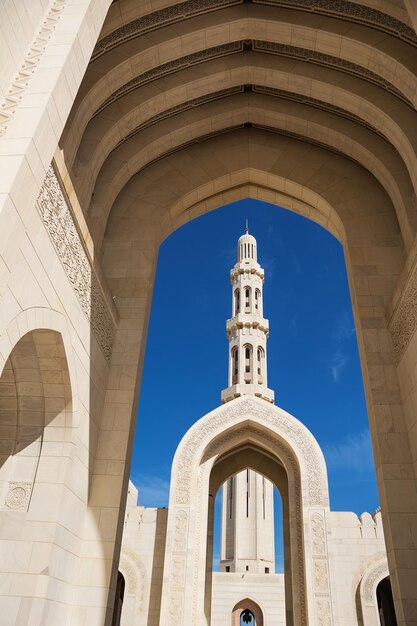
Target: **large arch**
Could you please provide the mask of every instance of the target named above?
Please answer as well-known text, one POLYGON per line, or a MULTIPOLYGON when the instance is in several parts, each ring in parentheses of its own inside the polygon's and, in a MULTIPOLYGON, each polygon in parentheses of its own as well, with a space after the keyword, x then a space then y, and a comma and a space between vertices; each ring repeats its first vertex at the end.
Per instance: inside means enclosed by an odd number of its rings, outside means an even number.
MULTIPOLYGON (((35 307, 64 315, 77 355, 76 365, 87 429, 83 432, 82 461, 90 470, 84 523, 86 540, 104 571, 114 571, 110 588, 115 586, 123 504, 127 482, 135 409, 159 241, 186 221, 239 197, 258 197, 302 213, 336 234, 344 245, 361 356, 394 597, 400 625, 415 621, 417 594, 407 583, 417 568, 417 549, 407 543, 407 567, 403 561, 404 537, 412 536, 416 506, 416 388, 417 348, 416 287, 417 282, 415 173, 416 11, 410 0, 369 0, 311 5, 310 1, 223 0, 138 3, 133 0, 82 0, 75 5, 60 0, 36 6, 28 19, 26 7, 15 5, 12 17, 3 6, 0 10, 5 30, 4 65, 1 77, 0 293, 3 313, 0 335, 20 313, 35 307), (102 538, 90 532, 90 521, 107 518, 102 538), (38 218, 40 190, 42 207, 50 201, 56 211, 38 218), (59 223, 71 234, 70 243, 57 236, 59 223), (119 182, 117 198, 103 192, 119 182), (68 248, 83 262, 69 263, 68 248), (57 177, 48 171, 54 156, 57 177)), ((91 594, 76 614, 80 623, 110 619, 112 599, 107 602, 108 574, 97 590, 94 576, 85 575, 91 594)), ((16 341, 0 355, 5 362, 16 341)))
POLYGON ((234 400, 199 420, 186 434, 176 452, 172 469, 164 576, 161 609, 161 625, 174 620, 179 624, 198 624, 209 623, 209 603, 207 599, 207 527, 209 514, 209 493, 213 494, 230 474, 240 471, 249 457, 251 468, 262 473, 279 485, 282 481, 280 474, 284 468, 288 481, 291 557, 291 592, 286 597, 291 596, 292 606, 288 608, 296 624, 319 624, 324 618, 332 624, 330 591, 327 557, 326 518, 328 511, 328 488, 324 459, 316 441, 303 425, 287 413, 255 397, 243 397, 234 400), (326 569, 320 587, 314 581, 323 565, 326 569), (242 455, 235 451, 243 446, 251 447, 242 455))
POLYGON ((380 626, 380 621, 378 613, 378 609, 376 592, 378 584, 389 575, 388 564, 386 558, 382 555, 377 558, 369 559, 364 568, 358 589, 359 593, 361 612, 361 617, 363 622, 363 626, 380 626))

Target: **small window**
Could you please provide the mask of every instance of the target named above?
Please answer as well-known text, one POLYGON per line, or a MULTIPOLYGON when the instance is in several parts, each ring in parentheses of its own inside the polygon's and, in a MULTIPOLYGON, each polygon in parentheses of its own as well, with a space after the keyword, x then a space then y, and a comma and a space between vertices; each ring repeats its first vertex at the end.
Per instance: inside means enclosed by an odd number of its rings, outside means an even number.
POLYGON ((246 571, 249 571, 249 567, 250 566, 246 565, 246 571))
POLYGON ((225 570, 226 572, 230 572, 230 566, 226 566, 225 570))
POLYGON ((265 573, 268 574, 270 573, 270 571, 269 567, 265 567, 265 573))
POLYGON ((250 359, 250 348, 247 347, 245 350, 245 357, 246 359, 250 359))

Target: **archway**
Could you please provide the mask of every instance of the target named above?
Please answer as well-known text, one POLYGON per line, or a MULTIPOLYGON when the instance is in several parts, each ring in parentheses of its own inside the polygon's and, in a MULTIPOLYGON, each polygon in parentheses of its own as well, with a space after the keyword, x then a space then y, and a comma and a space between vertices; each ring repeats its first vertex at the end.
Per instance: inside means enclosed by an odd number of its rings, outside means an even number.
MULTIPOLYGON (((46 599, 50 589, 61 576, 75 574, 76 561, 74 557, 69 560, 66 572, 62 571, 62 550, 59 531, 68 524, 67 505, 71 498, 70 490, 71 472, 74 455, 72 436, 73 420, 72 391, 66 353, 62 335, 55 330, 41 328, 32 330, 20 337, 7 359, 0 378, 0 423, 3 439, 0 473, 0 522, 11 522, 7 537, 3 538, 1 547, 0 570, 15 587, 24 586, 26 580, 43 580, 43 590, 41 597, 46 599), (25 559, 23 567, 14 555, 27 552, 27 537, 36 536, 37 548, 37 557, 31 560, 25 559)), ((9 614, 17 623, 24 608, 26 599, 17 596, 12 601, 8 598, 7 603, 9 614)), ((64 584, 62 588, 62 599, 68 600, 72 590, 64 584)), ((42 619, 47 619, 48 603, 41 610, 42 619)), ((26 315, 26 325, 30 326, 30 315, 26 315)))
POLYGON ((120 626, 121 622, 121 617, 122 611, 125 592, 125 579, 122 573, 119 571, 118 573, 116 589, 115 601, 114 605, 113 612, 112 626, 120 626))
POLYGON ((394 605, 391 585, 389 577, 386 577, 378 583, 376 591, 379 616, 380 620, 380 626, 397 626, 397 622, 394 605))
POLYGON ((327 570, 327 546, 325 529, 328 500, 326 470, 321 452, 311 434, 294 418, 280 409, 254 397, 247 396, 237 399, 205 416, 190 429, 179 446, 173 462, 167 535, 167 547, 161 613, 161 622, 175 619, 180 624, 197 624, 210 623, 210 574, 207 564, 212 562, 207 553, 210 549, 206 541, 212 498, 208 497, 229 475, 249 465, 256 471, 262 472, 279 485, 283 483, 283 470, 288 477, 289 509, 286 544, 290 546, 291 591, 287 586, 288 601, 287 608, 296 624, 315 624, 317 619, 331 619, 329 578, 327 570), (321 592, 313 591, 313 578, 319 568, 321 592), (313 554, 312 569, 307 564, 306 554, 313 554), (320 565, 315 563, 314 555, 320 556, 320 565))
MULTIPOLYGON (((415 257, 412 246, 415 235, 415 110, 416 77, 412 59, 416 43, 416 14, 409 2, 350 3, 320 9, 313 16, 300 4, 227 1, 195 4, 171 2, 153 5, 141 3, 125 13, 121 2, 101 1, 95 7, 95 20, 90 20, 91 1, 77 6, 75 19, 62 0, 43 11, 38 6, 32 28, 25 29, 2 81, 5 98, 3 133, 10 146, 1 217, 6 240, 2 277, 3 294, 17 295, 16 273, 21 277, 38 258, 44 244, 43 232, 34 218, 32 207, 68 117, 68 124, 57 158, 79 228, 99 268, 103 252, 105 274, 111 293, 120 304, 120 326, 116 334, 113 365, 102 377, 110 380, 103 413, 113 418, 117 407, 124 416, 118 458, 105 450, 91 476, 97 510, 105 507, 112 486, 119 507, 126 480, 102 473, 103 466, 117 462, 127 474, 132 406, 135 402, 135 376, 141 362, 156 250, 160 237, 218 202, 216 180, 225 177, 224 196, 272 191, 269 176, 282 176, 285 200, 316 217, 318 208, 309 192, 323 197, 339 216, 346 232, 346 253, 361 340, 361 351, 385 526, 387 530, 394 595, 404 624, 415 616, 417 599, 400 591, 407 588, 408 572, 417 570, 417 555, 410 551, 407 569, 401 559, 402 544, 397 537, 412 534, 411 514, 416 510, 415 477, 415 393, 411 388, 415 366, 415 257), (254 166, 263 175, 253 184, 242 172, 254 166), (115 203, 108 190, 119 190, 132 174, 136 181, 124 186, 115 203), (204 78, 199 80, 194 64, 204 68, 204 78), (21 266, 14 250, 24 250, 21 266), (268 135, 269 141, 256 143, 260 134, 268 135), (213 18, 223 20, 224 29, 213 23, 213 18), (132 293, 141 306, 131 306, 132 293), (69 42, 62 48, 62 30, 69 42), (96 143, 90 168, 91 144, 96 143), (141 271, 134 266, 140 256, 141 271), (188 116, 190 93, 194 96, 188 116)), ((56 299, 49 277, 51 262, 39 280, 48 287, 42 295, 26 294, 22 306, 60 307, 78 325, 62 286, 56 299)), ((113 520, 109 542, 117 547, 121 524, 113 520)), ((102 440, 110 429, 96 420, 102 440)), ((324 213, 318 218, 329 228, 330 217, 324 213)), ((23 19, 24 9, 16 7, 17 15, 23 19)))
POLYGON ((264 626, 263 612, 258 604, 249 598, 245 598, 237 603, 234 607, 232 613, 231 626, 264 626))

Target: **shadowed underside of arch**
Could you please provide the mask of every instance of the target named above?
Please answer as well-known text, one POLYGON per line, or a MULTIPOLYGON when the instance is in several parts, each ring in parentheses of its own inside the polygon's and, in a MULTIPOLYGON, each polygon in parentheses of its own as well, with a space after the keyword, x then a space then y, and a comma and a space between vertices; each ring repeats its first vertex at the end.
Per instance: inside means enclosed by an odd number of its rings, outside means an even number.
POLYGON ((82 211, 92 237, 95 258, 102 259, 105 278, 119 310, 121 329, 136 328, 133 300, 148 311, 159 243, 172 231, 203 213, 244 197, 257 198, 307 216, 333 233, 344 245, 369 408, 371 429, 391 568, 400 572, 393 580, 394 595, 399 602, 398 581, 406 570, 391 544, 389 516, 394 528, 396 510, 391 508, 387 478, 408 473, 416 456, 401 454, 402 469, 397 469, 396 447, 385 445, 387 414, 403 433, 401 402, 395 368, 408 343, 389 333, 394 293, 414 241, 417 227, 416 170, 417 37, 412 22, 415 17, 409 2, 380 0, 329 2, 325 0, 156 0, 151 3, 121 0, 112 3, 60 141, 56 161, 72 206, 82 211))

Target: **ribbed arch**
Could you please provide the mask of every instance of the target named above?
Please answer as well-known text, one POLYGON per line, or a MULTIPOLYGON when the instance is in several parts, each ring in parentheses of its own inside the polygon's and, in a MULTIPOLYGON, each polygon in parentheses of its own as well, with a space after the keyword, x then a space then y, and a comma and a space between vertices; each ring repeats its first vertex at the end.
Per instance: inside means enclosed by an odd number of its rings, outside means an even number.
MULTIPOLYGON (((350 62, 353 76, 360 73, 355 67, 363 67, 362 78, 367 81, 371 79, 371 72, 386 82, 385 89, 390 85, 404 98, 415 104, 416 100, 416 82, 411 70, 412 66, 408 45, 398 42, 393 53, 388 36, 379 42, 379 48, 374 48, 370 45, 368 28, 354 27, 349 31, 350 38, 332 32, 333 20, 324 20, 310 14, 297 13, 297 29, 291 29, 292 12, 277 12, 271 7, 254 8, 262 17, 265 13, 269 19, 247 17, 244 7, 236 7, 226 29, 219 29, 217 25, 200 28, 200 23, 191 19, 185 21, 180 45, 173 45, 172 39, 178 39, 178 30, 166 26, 161 32, 164 36, 157 46, 146 47, 136 54, 129 54, 127 60, 119 63, 120 55, 107 54, 105 61, 100 59, 93 63, 94 72, 87 72, 79 93, 78 101, 71 117, 73 129, 67 148, 74 151, 89 121, 105 103, 110 103, 119 96, 134 88, 139 71, 142 77, 140 83, 156 78, 158 74, 155 70, 155 58, 160 60, 160 72, 177 71, 181 66, 180 58, 184 66, 192 64, 193 60, 190 55, 198 54, 194 62, 201 62, 203 56, 207 59, 225 55, 225 50, 218 47, 246 40, 257 40, 296 48, 305 47, 306 42, 314 42, 310 50, 323 56, 323 64, 331 65, 330 57, 342 59, 341 71, 347 71, 350 62), (315 21, 321 28, 315 29, 315 21), (175 63, 175 68, 166 64, 175 63), (245 17, 240 15, 240 11, 244 12, 245 17), (384 48, 390 51, 385 54, 384 48), (330 38, 334 42, 329 45, 330 38), (152 75, 145 73, 152 71, 152 75)), ((243 50, 242 46, 237 46, 235 52, 243 50)), ((305 58, 311 60, 311 52, 305 58)), ((285 48, 281 53, 289 54, 285 48)))
MULTIPOLYGON (((226 131, 232 123, 232 128, 242 127, 249 121, 269 130, 274 129, 297 136, 303 141, 310 141, 342 153, 360 164, 374 175, 386 190, 396 208, 404 239, 408 246, 411 242, 413 226, 415 222, 415 208, 412 201, 413 191, 405 170, 400 162, 396 160, 395 153, 386 142, 377 138, 381 144, 380 159, 366 145, 366 133, 357 141, 336 129, 340 120, 333 120, 335 128, 329 128, 324 119, 316 123, 303 117, 302 112, 297 116, 278 111, 269 111, 259 105, 258 107, 243 106, 237 109, 222 110, 217 116, 213 110, 210 117, 210 133, 226 131), (409 208, 403 202, 409 198, 409 208)), ((207 127, 207 117, 211 113, 202 109, 193 113, 194 123, 189 119, 183 122, 183 126, 170 134, 165 135, 162 128, 151 132, 155 139, 138 151, 134 141, 131 146, 131 156, 128 158, 128 141, 123 149, 124 156, 120 155, 118 163, 124 163, 117 169, 116 163, 112 168, 109 161, 99 177, 90 212, 96 242, 100 243, 109 212, 117 196, 131 178, 133 173, 142 170, 148 163, 150 154, 156 159, 172 152, 173 144, 189 148, 190 142, 202 137, 207 127), (160 137, 155 137, 157 131, 160 137)))
MULTIPOLYGON (((224 59, 222 68, 218 71, 218 63, 210 63, 211 82, 205 77, 196 79, 192 70, 185 70, 177 74, 177 84, 167 91, 160 92, 146 87, 142 88, 143 100, 139 103, 128 95, 123 107, 127 112, 121 117, 115 115, 110 118, 98 116, 89 123, 78 150, 76 169, 81 200, 89 201, 99 172, 109 154, 127 138, 142 131, 151 124, 174 117, 176 113, 201 105, 211 100, 219 100, 238 93, 242 93, 248 83, 256 93, 267 93, 273 100, 273 107, 278 99, 291 100, 301 99, 304 105, 349 119, 386 137, 401 154, 417 190, 417 179, 414 166, 416 152, 412 142, 416 143, 413 134, 406 132, 406 124, 412 114, 406 105, 400 104, 392 109, 393 97, 378 98, 378 88, 366 89, 363 97, 359 88, 362 81, 357 78, 358 88, 357 93, 344 89, 342 77, 338 76, 338 86, 329 80, 335 72, 322 72, 324 80, 315 80, 307 71, 313 69, 305 63, 289 72, 290 62, 278 64, 277 59, 267 55, 257 66, 252 59, 250 67, 239 57, 224 59), (224 72, 224 61, 231 61, 229 72, 224 72), (389 115, 384 109, 391 100, 391 108, 389 115), (167 102, 171 103, 172 107, 167 107, 167 102)), ((115 110, 120 105, 114 104, 115 110)))

